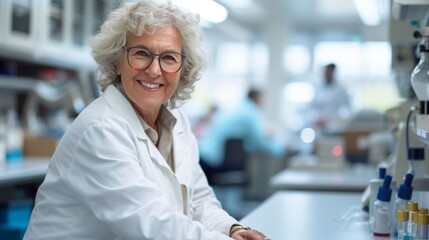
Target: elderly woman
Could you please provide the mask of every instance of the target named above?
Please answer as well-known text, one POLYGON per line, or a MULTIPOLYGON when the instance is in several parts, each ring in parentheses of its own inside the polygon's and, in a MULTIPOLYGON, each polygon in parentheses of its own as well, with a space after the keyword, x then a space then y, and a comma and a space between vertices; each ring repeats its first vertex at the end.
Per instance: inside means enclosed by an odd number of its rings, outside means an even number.
POLYGON ((128 239, 217 239, 267 239, 264 234, 241 226, 221 208, 200 167, 196 140, 191 131, 189 122, 183 111, 177 108, 180 101, 188 100, 205 62, 201 34, 198 25, 198 17, 180 10, 169 3, 145 0, 136 3, 127 3, 113 12, 102 26, 100 32, 92 40, 93 55, 103 75, 99 82, 104 95, 94 101, 77 117, 60 142, 52 158, 46 177, 37 194, 35 206, 24 239, 128 239))

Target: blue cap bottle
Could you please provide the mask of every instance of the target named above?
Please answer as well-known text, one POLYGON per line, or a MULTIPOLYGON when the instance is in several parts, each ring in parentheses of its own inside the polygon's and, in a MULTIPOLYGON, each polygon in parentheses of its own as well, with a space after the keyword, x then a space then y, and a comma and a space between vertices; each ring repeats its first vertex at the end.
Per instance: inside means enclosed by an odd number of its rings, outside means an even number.
MULTIPOLYGON (((407 208, 408 203, 411 199, 413 190, 413 187, 411 186, 413 178, 413 174, 409 173, 408 172, 405 176, 404 181, 400 186, 398 192, 394 205, 394 209, 393 213, 396 214, 401 210, 406 210, 407 208)), ((393 217, 394 236, 397 236, 398 233, 397 218, 393 217)))
POLYGON ((379 190, 377 196, 377 200, 379 200, 385 202, 390 202, 391 198, 392 189, 390 187, 390 183, 391 185, 392 178, 390 175, 386 175, 384 178, 384 180, 383 185, 379 187, 379 190))
POLYGON ((379 190, 377 196, 377 200, 375 201, 374 218, 375 218, 374 222, 374 226, 373 233, 376 236, 380 236, 387 237, 391 235, 391 210, 390 203, 392 191, 390 187, 392 178, 389 174, 384 177, 383 185, 379 187, 379 190))
MULTIPOLYGON (((399 199, 410 200, 412 196, 413 187, 411 185, 413 179, 413 175, 411 173, 407 173, 404 180, 404 183, 400 185, 400 187, 397 195, 399 199)), ((406 207, 405 205, 404 207, 406 207)), ((405 208, 404 209, 405 211, 405 208)))

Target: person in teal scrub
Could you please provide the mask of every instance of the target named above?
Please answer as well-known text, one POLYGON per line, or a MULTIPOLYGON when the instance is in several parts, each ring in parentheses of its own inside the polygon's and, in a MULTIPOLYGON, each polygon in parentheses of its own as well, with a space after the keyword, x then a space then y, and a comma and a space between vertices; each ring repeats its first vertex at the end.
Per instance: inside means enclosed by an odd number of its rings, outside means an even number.
POLYGON ((261 91, 257 89, 251 88, 243 101, 236 109, 226 114, 220 114, 213 119, 212 123, 204 137, 199 141, 200 159, 200 163, 206 172, 210 172, 224 170, 219 168, 222 164, 224 154, 225 146, 227 139, 235 138, 242 139, 245 149, 248 154, 252 154, 258 152, 270 155, 276 157, 280 157, 284 155, 286 151, 286 147, 281 142, 269 137, 264 128, 262 116, 262 100, 263 96, 261 91))

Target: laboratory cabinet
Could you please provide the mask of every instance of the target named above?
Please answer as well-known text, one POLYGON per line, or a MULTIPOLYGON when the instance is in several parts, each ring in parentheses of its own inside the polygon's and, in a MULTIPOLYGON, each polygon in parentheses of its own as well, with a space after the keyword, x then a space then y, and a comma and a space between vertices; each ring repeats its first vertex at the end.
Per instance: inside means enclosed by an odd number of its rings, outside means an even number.
POLYGON ((90 54, 88 43, 90 36, 97 32, 110 11, 122 2, 119 0, 0 0, 0 7, 0 111, 21 104, 13 102, 23 102, 29 93, 34 90, 39 82, 51 81, 55 78, 62 80, 73 80, 78 83, 85 102, 89 102, 97 94, 92 81, 95 75, 96 65, 90 54), (18 97, 24 100, 13 100, 18 97))
POLYGON ((89 68, 94 67, 94 63, 90 55, 88 44, 88 38, 96 32, 110 10, 119 4, 120 0, 2 0, 0 3, 0 30, 2 37, 0 40, 0 50, 1 55, 22 60, 29 60, 41 63, 77 68, 89 68))
MULTIPOLYGON (((52 115, 60 119, 59 110, 70 114, 70 121, 88 104, 99 94, 98 88, 95 83, 96 65, 90 54, 89 40, 92 35, 97 32, 111 10, 119 5, 123 1, 115 0, 0 0, 0 124, 6 121, 6 113, 11 109, 17 111, 19 124, 24 128, 31 126, 36 129, 52 120, 52 115)), ((61 126, 67 125, 66 121, 61 126)))
POLYGON ((0 44, 12 48, 20 49, 20 51, 27 51, 36 44, 36 22, 37 16, 36 5, 36 1, 27 0, 7 0, 0 2, 0 17, 1 15, 0 28, 2 37, 0 40, 0 44))

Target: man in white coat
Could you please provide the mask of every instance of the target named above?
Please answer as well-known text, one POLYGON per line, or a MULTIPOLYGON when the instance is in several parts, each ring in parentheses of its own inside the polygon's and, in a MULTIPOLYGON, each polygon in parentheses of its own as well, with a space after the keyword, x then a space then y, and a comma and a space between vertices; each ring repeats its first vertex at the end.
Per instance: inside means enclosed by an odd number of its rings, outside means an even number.
POLYGON ((314 114, 313 116, 316 129, 322 132, 334 132, 341 130, 342 124, 350 116, 351 110, 351 105, 349 95, 344 87, 342 86, 336 81, 335 76, 336 64, 330 63, 325 66, 323 83, 315 88, 315 97, 312 103, 312 107, 314 114))

